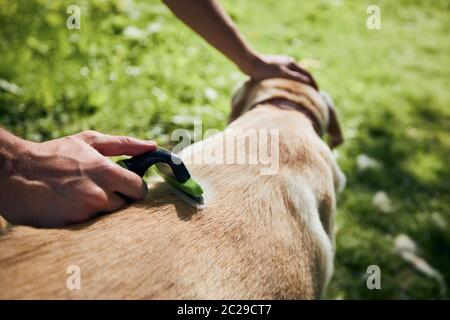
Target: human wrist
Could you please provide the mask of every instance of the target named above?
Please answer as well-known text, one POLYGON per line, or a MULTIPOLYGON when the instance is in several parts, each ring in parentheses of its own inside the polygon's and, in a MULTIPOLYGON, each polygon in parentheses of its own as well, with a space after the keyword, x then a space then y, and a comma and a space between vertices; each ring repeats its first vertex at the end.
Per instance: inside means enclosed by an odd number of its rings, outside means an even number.
POLYGON ((238 65, 241 71, 247 75, 251 77, 259 67, 263 61, 260 55, 256 52, 252 50, 249 50, 249 51, 245 53, 245 57, 240 65, 238 65))
POLYGON ((256 52, 252 51, 249 54, 248 58, 246 59, 246 63, 244 67, 239 69, 251 78, 254 78, 257 74, 260 69, 266 64, 264 61, 263 56, 256 52))

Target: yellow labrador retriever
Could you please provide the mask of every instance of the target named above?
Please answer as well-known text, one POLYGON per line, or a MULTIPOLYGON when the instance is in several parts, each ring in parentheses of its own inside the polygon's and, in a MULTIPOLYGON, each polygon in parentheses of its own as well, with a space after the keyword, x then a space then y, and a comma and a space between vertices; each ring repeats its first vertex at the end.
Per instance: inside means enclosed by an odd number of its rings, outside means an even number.
POLYGON ((84 224, 61 229, 38 229, 12 225, 0 234, 0 298, 77 299, 164 299, 168 298, 203 299, 310 299, 320 297, 331 275, 333 267, 333 226, 335 211, 336 190, 342 186, 344 178, 329 148, 319 137, 326 132, 330 133, 332 146, 341 142, 339 126, 330 102, 311 87, 284 79, 271 79, 258 82, 247 82, 234 94, 230 125, 226 130, 185 149, 181 154, 192 174, 204 186, 206 205, 203 209, 190 206, 160 182, 150 184, 147 198, 113 214, 103 216, 84 224), (261 154, 265 154, 265 161, 260 161, 261 154))

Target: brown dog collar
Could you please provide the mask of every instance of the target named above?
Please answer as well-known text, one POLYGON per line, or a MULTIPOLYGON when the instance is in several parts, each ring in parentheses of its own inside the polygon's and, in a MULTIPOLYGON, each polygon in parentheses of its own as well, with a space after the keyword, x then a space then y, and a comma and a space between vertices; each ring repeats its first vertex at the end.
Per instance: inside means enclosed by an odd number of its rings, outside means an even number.
POLYGON ((321 137, 325 134, 325 127, 321 123, 315 114, 309 109, 299 103, 290 100, 282 97, 274 97, 256 103, 251 106, 248 110, 250 110, 261 104, 270 104, 278 108, 285 110, 294 110, 300 112, 304 114, 311 120, 313 127, 317 134, 321 137))

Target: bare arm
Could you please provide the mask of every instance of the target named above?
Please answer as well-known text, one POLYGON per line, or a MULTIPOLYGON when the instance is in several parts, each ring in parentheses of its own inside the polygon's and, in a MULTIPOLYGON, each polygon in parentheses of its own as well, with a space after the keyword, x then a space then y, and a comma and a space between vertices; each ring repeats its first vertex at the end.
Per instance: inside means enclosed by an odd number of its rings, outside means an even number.
POLYGON ((221 52, 232 61, 246 74, 255 79, 261 79, 275 77, 282 77, 298 81, 312 85, 316 87, 315 81, 309 73, 294 62, 292 58, 280 56, 267 56, 259 54, 253 50, 240 34, 230 17, 226 13, 220 6, 216 0, 163 0, 166 5, 172 10, 175 15, 214 47, 221 52))

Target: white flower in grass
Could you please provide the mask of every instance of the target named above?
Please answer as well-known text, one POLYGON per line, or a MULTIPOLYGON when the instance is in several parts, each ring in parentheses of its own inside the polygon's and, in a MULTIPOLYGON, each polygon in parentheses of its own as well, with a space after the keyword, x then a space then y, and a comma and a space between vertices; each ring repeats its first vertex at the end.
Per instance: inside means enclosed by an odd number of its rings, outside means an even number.
POLYGON ((131 39, 141 39, 145 37, 145 33, 140 29, 134 26, 128 26, 123 32, 123 34, 126 38, 131 39))
POLYGON ((80 75, 84 77, 88 76, 90 72, 90 69, 86 66, 85 66, 81 68, 80 71, 80 75))
POLYGON ((131 76, 136 77, 140 75, 141 75, 141 69, 139 67, 135 66, 127 66, 125 69, 125 73, 131 76))
POLYGON ((162 23, 159 22, 155 22, 148 25, 147 25, 146 29, 148 33, 149 34, 154 34, 160 32, 162 28, 162 23))
POLYGON ((212 101, 216 100, 218 96, 217 92, 213 88, 207 87, 204 90, 204 94, 206 98, 210 101, 212 101))
POLYGON ((380 211, 383 213, 388 213, 392 212, 392 206, 391 201, 389 197, 386 193, 382 191, 378 191, 374 196, 372 200, 373 205, 380 211))
POLYGON ((360 154, 359 156, 358 154, 356 161, 358 170, 361 171, 368 169, 381 169, 382 166, 380 162, 364 154, 360 154))
POLYGON ((15 95, 20 95, 24 92, 23 91, 20 87, 13 83, 6 80, 7 79, 1 79, 0 77, 0 89, 1 89, 15 95))
POLYGON ((190 115, 176 115, 171 118, 172 123, 173 123, 177 125, 191 125, 200 120, 198 117, 190 115))
POLYGON ((158 87, 153 87, 151 91, 152 95, 156 97, 158 101, 163 102, 167 100, 167 96, 165 92, 161 89, 158 87))

